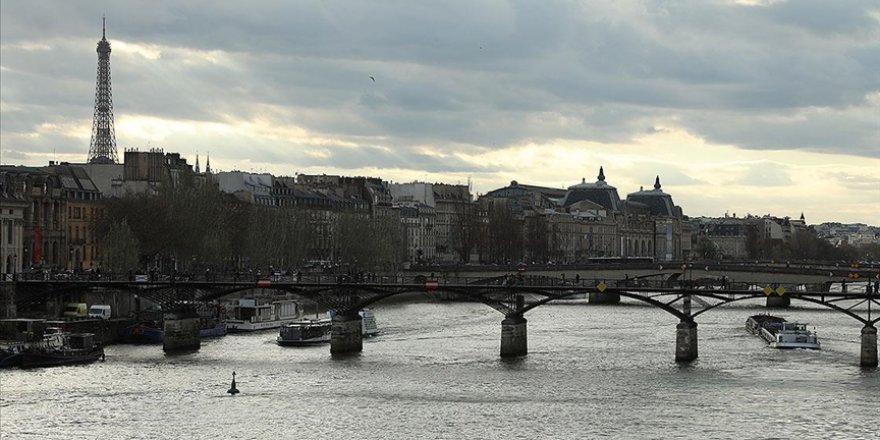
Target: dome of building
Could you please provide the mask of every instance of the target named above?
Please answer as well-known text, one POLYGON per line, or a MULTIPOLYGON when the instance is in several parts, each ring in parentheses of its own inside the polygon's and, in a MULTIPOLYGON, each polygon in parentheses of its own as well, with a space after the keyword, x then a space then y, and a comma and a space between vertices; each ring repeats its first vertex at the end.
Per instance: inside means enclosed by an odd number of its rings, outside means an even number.
POLYGON ((662 191, 658 175, 655 180, 655 182, 653 190, 641 190, 627 195, 627 202, 634 202, 646 206, 650 211, 652 215, 673 217, 677 216, 677 211, 670 195, 662 191))
POLYGON ((601 166, 595 183, 587 183, 583 178, 581 183, 570 186, 562 202, 562 207, 567 207, 575 203, 587 200, 599 205, 609 210, 618 211, 621 209, 621 202, 616 188, 606 183, 605 180, 604 170, 601 166))

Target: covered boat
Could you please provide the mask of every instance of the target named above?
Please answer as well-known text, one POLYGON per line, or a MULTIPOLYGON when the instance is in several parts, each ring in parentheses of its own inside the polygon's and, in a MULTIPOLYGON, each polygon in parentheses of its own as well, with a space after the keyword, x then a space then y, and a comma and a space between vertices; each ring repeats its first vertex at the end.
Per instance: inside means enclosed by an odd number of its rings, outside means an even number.
POLYGON ((91 363, 104 357, 104 348, 96 342, 94 333, 71 333, 69 334, 60 334, 43 344, 38 344, 27 348, 22 354, 20 368, 31 368, 91 363))
POLYGON ((805 323, 788 322, 783 318, 770 315, 755 315, 748 318, 746 322, 746 327, 749 332, 764 339, 771 347, 780 349, 793 348, 820 349, 820 343, 816 334, 808 329, 805 323))
POLYGON ((305 319, 285 324, 281 327, 279 336, 277 338, 277 344, 284 346, 298 346, 320 344, 330 342, 332 321, 328 318, 322 319, 305 319))
POLYGON ((200 331, 200 338, 208 338, 224 336, 227 334, 227 325, 225 322, 209 319, 202 319, 202 325, 200 331))
POLYGON ((158 322, 146 321, 142 321, 123 328, 120 332, 120 338, 123 343, 136 344, 158 344, 163 342, 164 336, 164 330, 158 322))
MULTIPOLYGON (((279 345, 290 346, 308 345, 326 343, 331 341, 332 331, 332 318, 336 312, 332 310, 326 313, 325 317, 318 319, 303 319, 286 324, 281 327, 279 335, 276 340, 279 345)), ((379 334, 374 313, 369 308, 364 308, 358 312, 361 319, 361 325, 362 337, 366 338, 375 336, 379 334)))

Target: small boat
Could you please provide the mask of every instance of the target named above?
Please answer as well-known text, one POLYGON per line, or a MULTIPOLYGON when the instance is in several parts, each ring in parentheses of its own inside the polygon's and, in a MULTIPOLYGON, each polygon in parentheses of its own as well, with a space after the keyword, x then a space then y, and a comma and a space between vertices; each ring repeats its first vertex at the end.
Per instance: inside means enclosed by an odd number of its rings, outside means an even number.
POLYGON ((200 331, 200 338, 207 338, 225 336, 227 333, 227 324, 222 321, 213 320, 209 319, 203 319, 202 324, 200 331))
POLYGON ((783 349, 792 348, 820 349, 821 346, 815 333, 807 329, 807 325, 803 323, 788 322, 783 318, 766 314, 764 315, 755 315, 748 318, 746 322, 746 327, 749 333, 760 337, 766 341, 770 347, 783 349))
POLYGON ((228 333, 228 327, 226 321, 226 311, 224 307, 215 303, 213 304, 201 304, 196 308, 197 312, 200 317, 200 338, 210 338, 224 336, 228 333))
POLYGON ((59 327, 52 326, 44 328, 42 339, 38 341, 26 342, 14 342, 11 344, 0 348, 0 368, 4 368, 20 366, 25 352, 31 350, 46 350, 50 349, 61 348, 65 342, 66 333, 59 327))
POLYGON ((20 368, 30 368, 56 366, 91 363, 104 357, 104 350, 100 343, 96 343, 94 333, 60 333, 50 335, 43 343, 30 346, 22 353, 20 368))
POLYGON ((15 344, 5 347, 0 347, 0 368, 7 368, 20 365, 21 359, 26 346, 22 344, 15 344))
POLYGON ((332 322, 330 318, 323 318, 321 319, 304 319, 285 324, 281 327, 279 336, 277 338, 278 345, 287 346, 299 346, 320 344, 330 342, 332 322))
POLYGON ((164 330, 155 322, 138 322, 130 326, 123 328, 120 332, 121 341, 124 343, 135 344, 155 344, 162 343, 164 339, 164 330))

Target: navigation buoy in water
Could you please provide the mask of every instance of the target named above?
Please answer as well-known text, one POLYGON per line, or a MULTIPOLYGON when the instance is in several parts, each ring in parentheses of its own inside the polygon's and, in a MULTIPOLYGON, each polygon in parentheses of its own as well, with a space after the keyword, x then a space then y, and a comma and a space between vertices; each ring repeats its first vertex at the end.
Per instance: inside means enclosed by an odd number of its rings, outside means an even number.
POLYGON ((235 378, 236 373, 233 370, 232 377, 233 375, 231 386, 228 390, 227 393, 228 393, 234 396, 234 395, 239 393, 239 391, 236 387, 236 383, 235 378))

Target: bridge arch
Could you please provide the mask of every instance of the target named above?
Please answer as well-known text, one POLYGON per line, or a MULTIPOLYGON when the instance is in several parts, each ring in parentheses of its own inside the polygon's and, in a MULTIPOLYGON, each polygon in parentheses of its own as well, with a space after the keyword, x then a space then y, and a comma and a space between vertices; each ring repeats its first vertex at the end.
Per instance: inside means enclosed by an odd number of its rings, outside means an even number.
MULTIPOLYGON (((872 320, 867 319, 862 317, 848 309, 845 309, 832 303, 807 297, 802 297, 796 294, 792 295, 787 295, 789 298, 796 299, 824 306, 844 314, 858 321, 867 326, 873 326, 874 323, 880 322, 880 318, 872 320)), ((722 302, 704 308, 692 314, 694 318, 704 313, 728 304, 745 300, 766 297, 763 292, 756 292, 752 295, 739 297, 732 299, 717 295, 707 294, 694 294, 703 297, 708 297, 721 300, 722 302)))
MULTIPOLYGON (((610 293, 614 293, 632 299, 638 300, 661 309, 669 313, 683 321, 692 321, 693 316, 689 317, 682 312, 667 304, 650 297, 647 297, 623 290, 612 289, 608 289, 603 292, 610 293)), ((591 293, 603 293, 596 289, 589 289, 563 293, 560 295, 551 295, 541 291, 533 291, 527 293, 535 293, 547 295, 546 298, 530 304, 523 308, 521 314, 523 314, 539 306, 546 304, 555 300, 563 299, 569 296, 584 292, 591 293)))

